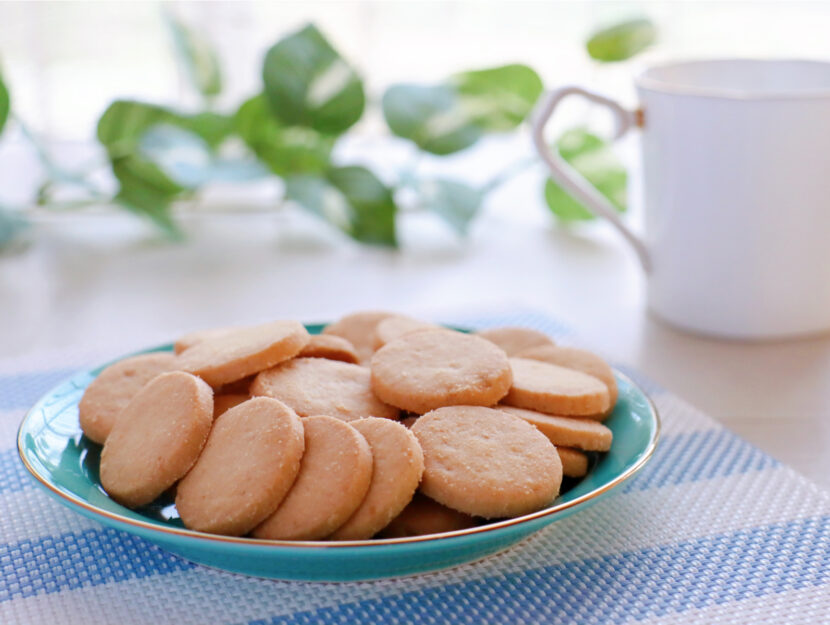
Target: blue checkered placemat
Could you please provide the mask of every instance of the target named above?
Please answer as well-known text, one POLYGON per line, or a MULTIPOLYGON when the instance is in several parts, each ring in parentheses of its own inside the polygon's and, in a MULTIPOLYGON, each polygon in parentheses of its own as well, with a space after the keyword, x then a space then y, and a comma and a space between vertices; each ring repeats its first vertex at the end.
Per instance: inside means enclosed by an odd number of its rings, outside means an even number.
MULTIPOLYGON (((76 624, 225 624, 364 623, 439 624, 598 623, 805 624, 830 623, 830 495, 672 395, 625 367, 621 367, 650 392, 663 418, 663 436, 653 461, 615 495, 553 525, 509 551, 483 561, 442 572, 398 580, 334 584, 279 582, 234 575, 195 565, 128 534, 103 527, 68 510, 38 490, 17 459, 14 432, 26 409, 44 392, 73 371, 119 355, 110 351, 91 361, 89 353, 0 361, 0 621, 3 625, 76 624)), ((576 343, 565 326, 536 313, 450 321, 468 325, 524 324, 547 332, 565 343, 576 343)))

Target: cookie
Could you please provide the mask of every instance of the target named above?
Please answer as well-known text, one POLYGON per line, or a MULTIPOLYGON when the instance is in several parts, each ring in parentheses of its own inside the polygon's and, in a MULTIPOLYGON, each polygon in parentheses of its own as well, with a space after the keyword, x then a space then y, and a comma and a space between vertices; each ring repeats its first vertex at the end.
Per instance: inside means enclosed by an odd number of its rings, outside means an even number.
POLYGON ((508 356, 513 356, 518 355, 521 351, 540 346, 550 346, 554 345, 554 341, 544 333, 524 327, 499 327, 478 331, 476 334, 488 340, 502 348, 508 356))
POLYGON ((100 477, 103 488, 113 499, 131 508, 150 503, 184 476, 196 461, 208 437, 213 419, 212 389, 199 378, 184 372, 169 372, 156 377, 148 383, 132 398, 113 427, 104 445, 100 461, 100 477))
POLYGON ((203 340, 185 350, 179 357, 179 365, 181 369, 199 376, 214 387, 225 385, 266 369, 293 357, 303 349, 310 339, 307 330, 297 321, 277 321, 261 325, 230 330, 217 336, 203 340))
POLYGON ((500 410, 521 418, 533 425, 556 446, 572 447, 587 451, 607 451, 611 446, 613 434, 609 428, 595 420, 565 417, 550 415, 535 411, 508 406, 497 406, 500 410))
POLYGON ((309 342, 296 357, 310 357, 323 358, 355 364, 359 363, 359 357, 353 345, 347 340, 341 337, 333 335, 312 335, 309 342))
POLYGON ((517 354, 518 357, 537 360, 577 370, 600 379, 607 387, 609 392, 610 406, 608 412, 590 416, 599 418, 603 418, 613 410, 618 398, 618 389, 616 379, 611 368, 605 360, 593 353, 585 350, 569 347, 554 345, 530 348, 517 354))
POLYGON ((410 429, 418 419, 418 415, 410 415, 400 419, 400 423, 406 427, 410 429))
POLYGON ((372 479, 366 496, 352 516, 329 537, 333 540, 357 540, 371 538, 389 524, 410 502, 419 484, 424 468, 424 458, 418 442, 411 432, 398 423, 387 419, 369 418, 355 421, 350 424, 363 435, 371 448, 373 457, 372 479))
POLYGON ((393 538, 436 534, 470 528, 477 525, 475 518, 447 507, 417 492, 413 499, 404 509, 381 533, 380 538, 393 538))
POLYGON ((296 413, 279 401, 269 398, 254 398, 228 410, 217 418, 202 452, 192 469, 178 484, 175 505, 186 528, 205 532, 237 536, 246 534, 274 512, 290 489, 298 473, 304 449, 303 425, 296 413))
POLYGON ((588 466, 588 458, 586 454, 578 450, 568 447, 558 446, 557 449, 563 468, 563 475, 570 477, 582 477, 587 474, 588 466))
POLYGON ((215 394, 219 394, 223 395, 228 394, 237 394, 248 395, 250 386, 256 376, 257 375, 250 375, 230 383, 222 385, 214 389, 215 394))
POLYGON ((214 419, 230 409, 250 399, 250 396, 246 394, 216 394, 214 396, 213 411, 214 419))
POLYGON ((285 402, 301 416, 328 415, 348 421, 366 417, 376 417, 396 419, 399 411, 376 397, 370 386, 370 371, 366 368, 358 365, 317 358, 296 358, 259 374, 250 386, 251 395, 273 397, 285 402))
POLYGON ((604 413, 609 410, 610 404, 609 392, 605 384, 597 378, 578 371, 541 361, 515 357, 510 359, 510 364, 513 374, 513 382, 508 394, 502 400, 503 404, 564 416, 589 416, 604 413))
POLYGON ((235 330, 240 329, 237 327, 225 327, 221 328, 214 328, 196 331, 188 333, 178 338, 174 344, 174 353, 178 355, 197 344, 207 340, 216 338, 235 330))
POLYGON ((368 491, 372 476, 373 455, 364 437, 354 428, 342 420, 326 416, 315 416, 303 419, 305 449, 297 478, 288 494, 274 513, 253 530, 253 535, 258 538, 293 540, 318 540, 328 536, 347 521, 362 503, 368 491))
POLYGON ((374 340, 374 350, 379 349, 389 342, 395 339, 415 331, 427 329, 437 329, 439 326, 402 315, 396 315, 387 318, 379 322, 375 329, 374 340))
POLYGON ((455 405, 477 405, 488 406, 497 403, 510 389, 512 376, 510 364, 503 350, 483 338, 448 330, 439 329, 413 332, 392 341, 376 352, 371 361, 371 374, 372 388, 377 396, 386 403, 420 414, 439 407, 455 405))
POLYGON ((562 478, 562 464, 554 446, 534 427, 522 419, 495 409, 473 406, 455 406, 435 410, 420 417, 411 430, 423 448, 425 469, 420 489, 425 495, 451 508, 470 515, 491 518, 511 517, 530 513, 550 505, 558 494, 562 478))
POLYGON ((369 362, 374 351, 374 343, 375 329, 379 322, 394 315, 395 313, 375 311, 365 311, 350 314, 329 325, 321 332, 325 335, 331 335, 338 336, 347 340, 352 344, 357 353, 361 363, 369 362))
POLYGON ((126 358, 105 368, 87 387, 79 403, 79 419, 81 428, 85 435, 96 443, 103 444, 110 432, 118 416, 136 394, 149 382, 158 375, 175 370, 177 366, 176 356, 168 352, 155 352, 126 358))

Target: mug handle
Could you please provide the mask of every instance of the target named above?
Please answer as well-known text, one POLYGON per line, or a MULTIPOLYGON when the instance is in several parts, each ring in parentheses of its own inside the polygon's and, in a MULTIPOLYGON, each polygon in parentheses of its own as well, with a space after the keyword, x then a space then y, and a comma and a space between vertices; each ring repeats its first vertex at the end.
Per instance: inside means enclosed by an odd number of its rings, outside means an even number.
POLYGON ((645 243, 623 222, 614 206, 592 185, 578 172, 565 161, 556 150, 549 147, 544 138, 544 129, 560 101, 570 95, 580 95, 590 101, 604 106, 610 110, 614 116, 616 123, 615 139, 621 137, 637 122, 635 113, 625 109, 615 101, 577 86, 565 86, 545 94, 533 113, 531 124, 533 140, 536 149, 550 171, 551 177, 571 195, 595 215, 607 219, 633 247, 644 270, 649 273, 651 269, 651 259, 645 243))

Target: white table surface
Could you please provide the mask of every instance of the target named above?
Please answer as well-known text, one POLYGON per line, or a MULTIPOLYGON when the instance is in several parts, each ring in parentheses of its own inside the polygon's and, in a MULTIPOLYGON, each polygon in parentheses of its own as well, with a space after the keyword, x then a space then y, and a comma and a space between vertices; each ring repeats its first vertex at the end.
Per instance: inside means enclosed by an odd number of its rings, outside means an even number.
POLYGON ((315 222, 286 213, 207 217, 188 224, 190 239, 183 246, 161 242, 131 217, 61 219, 36 226, 29 247, 0 256, 0 357, 23 356, 39 350, 69 349, 91 344, 135 345, 143 340, 163 340, 189 329, 279 318, 326 320, 356 309, 383 308, 436 318, 455 313, 523 308, 547 312, 567 322, 580 336, 616 361, 629 363, 780 460, 825 486, 830 486, 830 338, 755 344, 712 340, 679 332, 650 317, 644 310, 644 283, 632 252, 604 224, 569 231, 554 226, 538 199, 538 174, 529 173, 494 194, 467 241, 459 243, 428 218, 416 216, 406 219, 401 229, 404 249, 398 253, 356 246, 336 236, 327 236, 315 222))

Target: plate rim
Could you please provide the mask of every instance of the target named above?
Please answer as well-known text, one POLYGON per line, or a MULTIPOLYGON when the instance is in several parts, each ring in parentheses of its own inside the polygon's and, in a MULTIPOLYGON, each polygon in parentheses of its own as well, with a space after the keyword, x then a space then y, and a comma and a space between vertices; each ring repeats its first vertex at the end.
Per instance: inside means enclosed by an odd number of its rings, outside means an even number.
MULTIPOLYGON (((651 459, 661 436, 662 424, 659 411, 648 393, 629 376, 612 367, 615 377, 623 380, 637 390, 645 399, 654 422, 654 427, 646 447, 636 462, 610 481, 572 500, 552 505, 532 513, 470 528, 417 536, 390 538, 339 541, 296 541, 227 536, 161 525, 153 522, 134 519, 96 506, 76 495, 58 488, 36 470, 27 459, 23 443, 23 428, 34 411, 55 389, 81 375, 86 375, 111 363, 80 371, 44 393, 24 415, 17 430, 17 445, 18 455, 25 468, 41 487, 73 507, 81 508, 93 517, 100 516, 113 522, 188 540, 275 548, 314 549, 337 549, 361 547, 377 547, 428 542, 485 534, 552 516, 598 498, 631 478, 651 459)), ((168 343, 135 352, 121 357, 122 359, 137 354, 168 349, 173 346, 168 343)))

